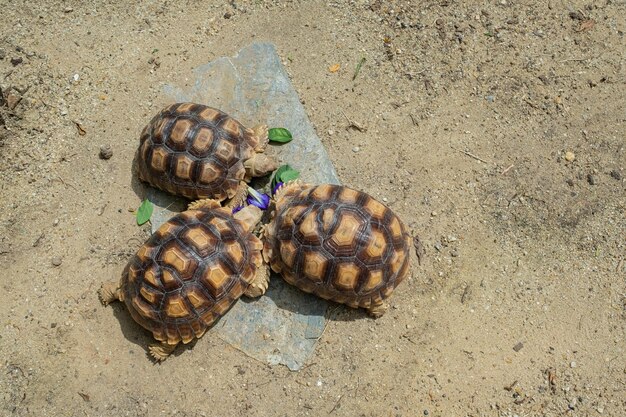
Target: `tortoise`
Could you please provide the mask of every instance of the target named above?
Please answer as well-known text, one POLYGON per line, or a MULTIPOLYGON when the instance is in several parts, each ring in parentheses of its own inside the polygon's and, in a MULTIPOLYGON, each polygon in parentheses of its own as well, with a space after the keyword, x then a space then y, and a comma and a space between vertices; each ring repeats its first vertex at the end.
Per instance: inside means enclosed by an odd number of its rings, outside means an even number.
POLYGON ((251 232, 260 219, 263 211, 251 204, 233 215, 230 209, 223 207, 215 200, 201 200, 191 204, 188 210, 178 214, 162 225, 145 243, 129 261, 120 279, 103 284, 99 292, 100 301, 105 305, 116 300, 123 301, 135 321, 151 332, 158 343, 149 345, 149 352, 156 361, 163 361, 181 341, 185 344, 200 336, 242 296, 257 297, 263 294, 268 287, 269 267, 262 260, 262 241, 251 232))
POLYGON ((287 282, 308 293, 356 308, 365 308, 372 317, 381 317, 389 306, 384 300, 390 296, 397 285, 405 279, 410 269, 410 248, 412 239, 402 221, 387 207, 366 193, 343 186, 329 184, 311 185, 295 181, 280 187, 275 195, 275 208, 272 219, 264 228, 264 257, 274 271, 280 273, 287 282))
POLYGON ((259 125, 251 129, 245 127, 239 122, 220 110, 204 105, 192 103, 177 103, 166 107, 153 117, 141 133, 140 144, 135 157, 135 168, 140 180, 164 191, 193 200, 210 198, 222 201, 229 199, 228 205, 232 207, 240 205, 246 197, 246 182, 252 177, 263 176, 277 169, 277 162, 264 153, 268 143, 268 129, 266 125, 259 125))

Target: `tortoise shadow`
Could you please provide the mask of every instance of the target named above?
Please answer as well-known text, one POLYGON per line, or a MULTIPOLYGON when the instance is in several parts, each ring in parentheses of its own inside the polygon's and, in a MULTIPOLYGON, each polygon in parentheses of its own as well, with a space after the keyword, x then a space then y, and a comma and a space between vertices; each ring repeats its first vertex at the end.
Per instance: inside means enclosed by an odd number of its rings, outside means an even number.
MULTIPOLYGON (((122 333, 125 339, 139 347, 144 353, 147 358, 155 364, 160 364, 160 362, 155 360, 150 354, 148 349, 149 345, 157 342, 153 337, 150 331, 145 329, 135 322, 126 308, 123 302, 115 302, 107 306, 113 309, 113 313, 115 317, 119 322, 122 333)), ((194 339, 187 344, 180 343, 170 355, 170 357, 176 357, 188 350, 192 350, 199 339, 194 339)))
MULTIPOLYGON (((289 284, 285 281, 277 274, 272 272, 270 279, 270 283, 267 291, 263 296, 271 299, 278 309, 285 310, 295 314, 306 316, 322 316, 327 319, 335 321, 354 321, 365 318, 371 319, 366 313, 364 309, 355 309, 348 306, 330 301, 305 292, 289 284)), ((241 301, 247 304, 253 303, 258 299, 243 297, 241 301)))
POLYGON ((141 201, 150 197, 152 187, 145 183, 140 180, 137 174, 137 163, 139 152, 135 151, 131 165, 130 170, 130 185, 132 190, 141 201))

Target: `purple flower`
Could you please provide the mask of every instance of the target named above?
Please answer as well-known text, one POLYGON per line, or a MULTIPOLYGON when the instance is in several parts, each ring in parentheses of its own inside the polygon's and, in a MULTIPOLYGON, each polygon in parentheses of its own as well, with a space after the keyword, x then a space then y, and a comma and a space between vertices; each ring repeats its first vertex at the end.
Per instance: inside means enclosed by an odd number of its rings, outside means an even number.
POLYGON ((255 206, 261 209, 261 210, 265 210, 269 207, 270 199, 269 195, 259 192, 255 190, 248 186, 248 196, 246 200, 247 203, 255 206))
POLYGON ((232 210, 232 214, 234 214, 241 210, 245 206, 241 205, 239 205, 235 207, 232 210))
POLYGON ((272 192, 272 196, 275 195, 279 188, 283 186, 285 184, 282 182, 277 182, 275 186, 273 187, 272 192))

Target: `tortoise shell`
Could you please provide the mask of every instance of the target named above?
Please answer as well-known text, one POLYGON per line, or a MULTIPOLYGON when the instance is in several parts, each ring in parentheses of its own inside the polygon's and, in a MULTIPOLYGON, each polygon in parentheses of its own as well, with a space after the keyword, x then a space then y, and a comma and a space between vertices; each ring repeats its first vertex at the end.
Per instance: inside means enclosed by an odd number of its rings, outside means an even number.
POLYGON ((239 299, 252 281, 258 268, 262 265, 262 242, 253 234, 245 230, 240 221, 232 217, 231 210, 224 208, 189 210, 178 214, 162 225, 138 251, 128 264, 121 278, 121 297, 134 320, 153 333, 154 339, 174 345, 181 341, 185 343, 199 337, 239 299))
POLYGON ((261 139, 255 135, 253 130, 245 127, 236 120, 220 110, 203 105, 191 103, 178 103, 166 107, 155 116, 142 131, 136 158, 137 174, 141 180, 164 191, 191 199, 213 198, 221 201, 234 196, 238 186, 245 176, 246 172, 243 162, 251 157, 259 146, 261 139))
POLYGON ((265 231, 264 255, 275 272, 280 272, 287 282, 305 291, 336 302, 368 309, 374 315, 374 308, 382 306, 383 301, 408 274, 410 263, 409 251, 412 239, 403 223, 390 209, 367 194, 347 187, 327 184, 315 186, 289 184, 277 193, 275 216, 265 231))

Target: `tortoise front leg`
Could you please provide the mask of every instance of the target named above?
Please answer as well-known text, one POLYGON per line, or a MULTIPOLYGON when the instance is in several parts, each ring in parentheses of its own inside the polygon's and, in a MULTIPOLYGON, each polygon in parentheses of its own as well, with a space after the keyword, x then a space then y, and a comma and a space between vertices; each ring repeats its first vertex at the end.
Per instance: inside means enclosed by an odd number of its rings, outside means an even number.
POLYGON ((105 306, 116 300, 123 301, 123 295, 120 284, 119 280, 113 281, 104 283, 98 291, 98 295, 101 303, 105 306))
POLYGON ((268 133, 269 130, 267 125, 263 124, 260 124, 253 127, 252 130, 259 141, 259 143, 255 151, 259 152, 263 152, 267 146, 269 142, 268 133))
POLYGON ((248 188, 247 182, 241 181, 238 186, 233 196, 225 205, 225 207, 232 208, 243 205, 246 200, 247 194, 247 186, 248 188))

